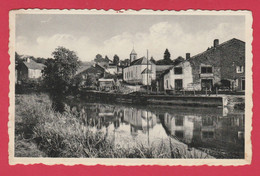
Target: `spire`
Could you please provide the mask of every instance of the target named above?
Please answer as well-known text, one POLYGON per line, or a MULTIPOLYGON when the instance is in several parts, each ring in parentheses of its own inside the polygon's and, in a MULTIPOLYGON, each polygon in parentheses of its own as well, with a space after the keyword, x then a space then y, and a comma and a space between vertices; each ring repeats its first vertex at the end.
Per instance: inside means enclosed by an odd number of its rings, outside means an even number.
POLYGON ((136 55, 137 54, 134 49, 134 47, 131 52, 131 54, 135 54, 136 55))

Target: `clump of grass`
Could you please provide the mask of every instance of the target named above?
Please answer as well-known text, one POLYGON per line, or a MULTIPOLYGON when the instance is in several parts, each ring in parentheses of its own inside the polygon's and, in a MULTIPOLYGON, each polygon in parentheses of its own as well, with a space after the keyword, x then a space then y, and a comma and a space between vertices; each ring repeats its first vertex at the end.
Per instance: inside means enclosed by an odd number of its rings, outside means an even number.
POLYGON ((107 135, 99 131, 95 132, 86 126, 86 122, 81 117, 81 113, 65 105, 65 112, 62 113, 56 112, 52 109, 51 102, 47 95, 42 94, 38 95, 21 95, 16 97, 15 147, 15 152, 16 156, 29 157, 37 156, 48 157, 68 157, 80 158, 84 157, 97 158, 205 158, 205 156, 196 153, 196 152, 174 147, 170 141, 170 145, 166 145, 163 141, 157 145, 153 144, 149 146, 138 144, 135 146, 127 148, 120 146, 115 146, 112 141, 107 138, 107 135))

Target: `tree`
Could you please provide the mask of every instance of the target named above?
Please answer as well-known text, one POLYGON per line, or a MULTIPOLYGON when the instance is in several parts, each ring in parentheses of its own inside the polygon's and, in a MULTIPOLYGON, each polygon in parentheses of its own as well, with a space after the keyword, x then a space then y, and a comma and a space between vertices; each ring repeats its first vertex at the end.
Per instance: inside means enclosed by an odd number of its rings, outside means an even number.
POLYGON ((43 76, 44 82, 47 88, 50 92, 50 93, 59 94, 63 94, 67 92, 69 88, 72 84, 72 80, 79 66, 79 62, 78 57, 74 51, 71 51, 63 47, 59 47, 55 49, 55 51, 51 55, 55 58, 53 59, 48 59, 46 62, 46 66, 43 71, 43 76))
POLYGON ((113 58, 113 63, 116 65, 118 65, 120 60, 118 56, 118 55, 115 54, 113 58))
POLYGON ((107 55, 106 55, 104 59, 106 61, 104 62, 109 62, 110 60, 107 55))
POLYGON ((94 60, 96 62, 100 62, 104 59, 103 58, 101 54, 97 54, 94 60))
POLYGON ((164 60, 170 61, 171 59, 171 55, 169 51, 168 50, 167 48, 164 53, 164 60))
POLYGON ((150 60, 152 63, 156 64, 156 62, 154 58, 153 59, 153 55, 150 60))

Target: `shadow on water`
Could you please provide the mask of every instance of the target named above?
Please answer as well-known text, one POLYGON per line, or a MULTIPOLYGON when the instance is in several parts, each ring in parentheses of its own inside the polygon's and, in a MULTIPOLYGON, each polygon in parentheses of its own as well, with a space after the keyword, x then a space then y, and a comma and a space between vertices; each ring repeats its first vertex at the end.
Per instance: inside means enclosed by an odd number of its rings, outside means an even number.
POLYGON ((190 151, 193 148, 199 149, 217 158, 244 158, 244 112, 240 111, 234 111, 224 108, 193 108, 177 106, 145 106, 123 105, 114 104, 90 103, 74 99, 71 101, 66 101, 70 106, 80 112, 81 116, 84 120, 86 125, 96 130, 102 130, 114 140, 115 145, 120 144, 130 145, 139 141, 147 145, 149 145, 158 141, 168 141, 169 137, 173 140, 185 144, 190 151))

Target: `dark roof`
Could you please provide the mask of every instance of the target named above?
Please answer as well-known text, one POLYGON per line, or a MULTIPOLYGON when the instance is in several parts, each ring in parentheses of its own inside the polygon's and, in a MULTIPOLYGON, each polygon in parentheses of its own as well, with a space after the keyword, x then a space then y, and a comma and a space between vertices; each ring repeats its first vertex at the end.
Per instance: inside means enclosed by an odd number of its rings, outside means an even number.
POLYGON ((214 50, 229 44, 235 42, 240 42, 245 43, 245 42, 235 38, 234 38, 232 39, 231 39, 218 45, 215 47, 208 48, 207 50, 191 57, 188 59, 187 60, 189 61, 195 58, 199 57, 203 55, 206 55, 214 50))
POLYGON ((174 66, 172 65, 156 65, 156 78, 158 78, 167 70, 172 68, 174 66))
POLYGON ((93 65, 87 68, 87 66, 83 68, 81 68, 80 73, 78 70, 75 76, 80 75, 82 73, 88 73, 86 74, 90 73, 95 74, 103 72, 101 73, 103 73, 105 69, 99 65, 98 64, 94 64, 96 65, 93 65))
POLYGON ((152 70, 145 68, 142 72, 141 74, 149 73, 150 75, 152 72, 152 70))
POLYGON ((77 71, 76 74, 79 74, 84 71, 91 67, 91 65, 82 65, 84 66, 80 66, 77 71))
MULTIPOLYGON (((130 65, 146 65, 147 63, 147 58, 146 57, 142 57, 138 59, 131 62, 130 65)), ((148 63, 149 65, 154 64, 152 62, 148 60, 148 63)))
POLYGON ((28 69, 33 69, 37 70, 35 69, 42 70, 43 70, 45 66, 46 65, 39 63, 34 62, 36 61, 30 60, 29 62, 25 61, 23 62, 28 69))

